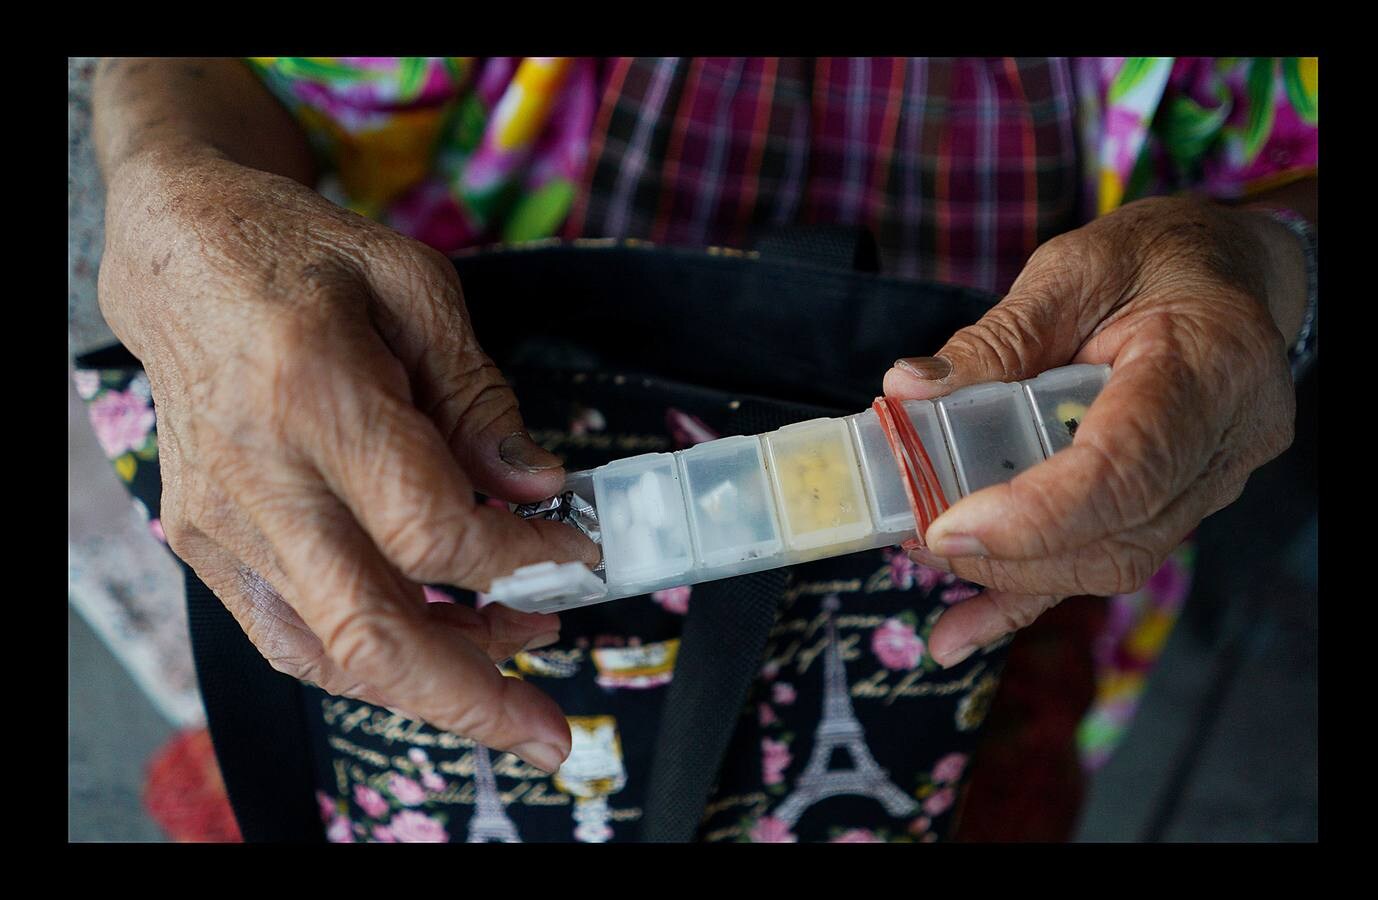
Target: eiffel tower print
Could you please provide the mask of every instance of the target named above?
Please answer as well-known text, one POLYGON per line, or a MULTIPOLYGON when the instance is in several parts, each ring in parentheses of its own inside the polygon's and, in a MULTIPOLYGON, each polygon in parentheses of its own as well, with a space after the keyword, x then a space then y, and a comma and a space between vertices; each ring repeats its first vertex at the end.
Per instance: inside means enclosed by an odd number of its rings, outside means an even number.
POLYGON ((805 811, 822 800, 839 795, 868 796, 880 803, 892 816, 899 817, 916 811, 918 803, 891 781, 887 772, 877 764, 867 746, 862 728, 853 711, 838 642, 835 615, 840 603, 836 595, 829 595, 822 604, 827 613, 827 647, 825 655, 823 715, 818 725, 809 762, 796 783, 793 791, 771 815, 792 828, 805 811), (845 749, 850 757, 851 768, 828 769, 831 759, 836 749, 845 749))
POLYGON ((469 822, 467 842, 472 843, 502 842, 509 843, 521 843, 513 822, 505 813, 502 802, 497 790, 488 749, 476 742, 474 746, 476 801, 475 811, 469 822))

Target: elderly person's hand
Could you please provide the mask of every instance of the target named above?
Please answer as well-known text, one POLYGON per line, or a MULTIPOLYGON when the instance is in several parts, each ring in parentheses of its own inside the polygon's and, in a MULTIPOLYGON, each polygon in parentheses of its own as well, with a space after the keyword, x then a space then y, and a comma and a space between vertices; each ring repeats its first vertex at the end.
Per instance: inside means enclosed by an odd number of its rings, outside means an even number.
POLYGON ((901 360, 885 376, 886 395, 908 399, 933 398, 974 382, 1024 380, 1052 367, 1074 363, 1113 364, 1111 379, 1078 428, 1072 446, 1009 481, 963 498, 932 523, 915 558, 985 586, 985 591, 945 612, 929 642, 936 660, 947 666, 1022 626, 1068 595, 1109 595, 1138 589, 1201 520, 1238 498, 1251 471, 1285 450, 1292 441, 1295 403, 1285 344, 1298 330, 1305 294, 1304 257, 1290 231, 1257 212, 1179 198, 1157 198, 1134 203, 1039 246, 1006 297, 979 322, 958 332, 934 357, 901 360))
POLYGON ((560 626, 556 617, 520 613, 495 604, 482 610, 425 601, 423 583, 443 583, 479 590, 519 566, 550 559, 597 563, 597 546, 564 525, 523 519, 475 502, 474 489, 511 501, 533 501, 558 492, 564 475, 558 459, 534 444, 524 430, 513 394, 473 338, 454 268, 442 254, 332 204, 297 181, 238 164, 213 148, 168 143, 125 155, 108 165, 107 244, 98 282, 102 309, 113 330, 145 366, 158 412, 163 526, 172 549, 212 588, 273 667, 334 693, 388 706, 553 771, 571 748, 568 726, 556 703, 529 683, 502 676, 494 663, 524 648, 553 642, 560 626))

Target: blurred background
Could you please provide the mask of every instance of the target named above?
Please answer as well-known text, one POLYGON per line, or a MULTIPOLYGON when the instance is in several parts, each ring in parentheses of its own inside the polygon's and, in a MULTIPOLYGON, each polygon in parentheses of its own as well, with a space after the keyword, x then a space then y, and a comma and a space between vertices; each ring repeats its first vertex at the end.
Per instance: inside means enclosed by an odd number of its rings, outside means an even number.
MULTIPOLYGON (((1201 524, 1194 591, 1151 680, 1141 709, 1116 755, 1094 778, 1077 837, 1081 841, 1311 841, 1317 839, 1318 519, 1316 461, 1318 364, 1298 388, 1297 438, 1291 450, 1254 474, 1241 500, 1201 524)), ((95 59, 69 59, 69 305, 68 836, 73 842, 235 838, 234 823, 210 811, 219 783, 203 724, 187 636, 179 569, 151 531, 146 513, 135 506, 101 449, 71 377, 70 359, 114 340, 96 306, 96 276, 102 241, 103 196, 90 145, 90 81, 95 59)))

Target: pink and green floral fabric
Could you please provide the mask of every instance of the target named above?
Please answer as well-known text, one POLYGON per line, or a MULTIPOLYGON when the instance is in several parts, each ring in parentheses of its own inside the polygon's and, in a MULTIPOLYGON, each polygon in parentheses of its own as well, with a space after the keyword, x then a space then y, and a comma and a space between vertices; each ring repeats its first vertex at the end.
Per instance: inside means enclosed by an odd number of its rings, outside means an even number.
POLYGON ((596 62, 586 59, 522 58, 273 58, 254 58, 250 63, 305 127, 318 154, 352 208, 446 252, 491 241, 518 242, 549 236, 566 218, 583 165, 596 102, 596 62))

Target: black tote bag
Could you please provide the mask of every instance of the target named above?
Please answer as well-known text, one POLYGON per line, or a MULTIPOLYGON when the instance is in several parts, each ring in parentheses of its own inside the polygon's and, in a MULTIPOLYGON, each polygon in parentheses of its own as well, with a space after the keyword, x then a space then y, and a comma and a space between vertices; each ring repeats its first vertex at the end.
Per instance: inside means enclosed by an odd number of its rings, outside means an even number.
MULTIPOLYGON (((859 412, 880 392, 880 377, 897 357, 931 354, 956 330, 979 319, 998 298, 965 288, 893 278, 855 269, 875 268, 874 242, 862 231, 834 228, 795 228, 761 237, 756 252, 656 248, 642 243, 590 240, 490 249, 454 259, 477 339, 512 383, 529 425, 592 390, 604 406, 685 404, 718 409, 713 425, 722 435, 761 433, 799 420, 859 412)), ((186 568, 192 647, 212 738, 231 804, 247 841, 323 841, 314 793, 307 706, 300 684, 268 666, 215 596, 186 568)), ((675 677, 667 691, 649 782, 641 839, 660 842, 692 840, 761 656, 785 580, 785 569, 700 584, 684 625, 675 677)), ((139 364, 120 347, 78 359, 78 367, 106 369, 139 364)), ((593 450, 569 460, 571 469, 600 464, 618 454, 593 450)))

